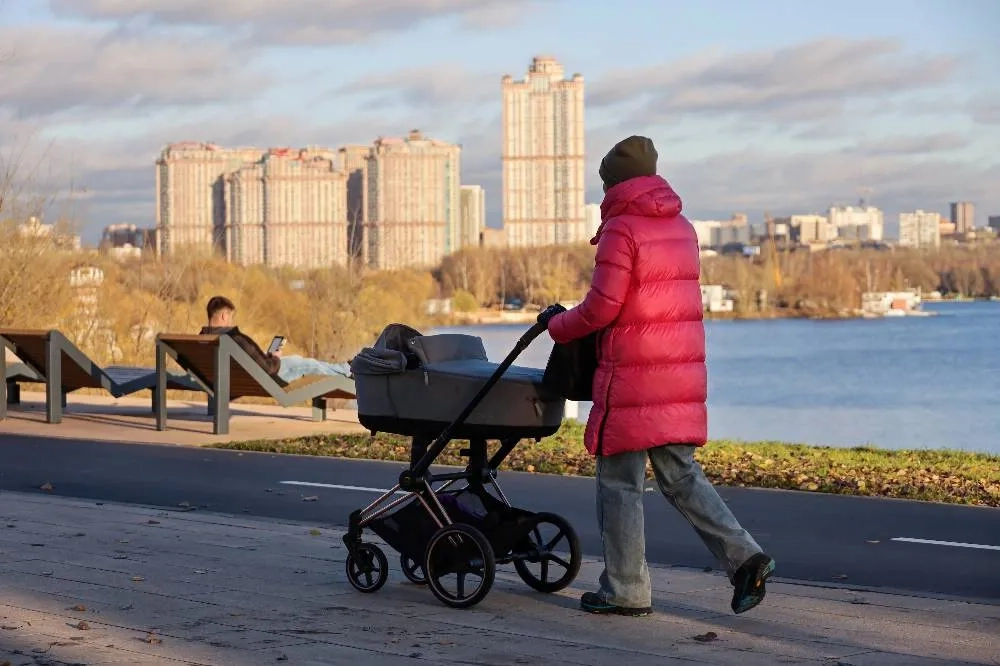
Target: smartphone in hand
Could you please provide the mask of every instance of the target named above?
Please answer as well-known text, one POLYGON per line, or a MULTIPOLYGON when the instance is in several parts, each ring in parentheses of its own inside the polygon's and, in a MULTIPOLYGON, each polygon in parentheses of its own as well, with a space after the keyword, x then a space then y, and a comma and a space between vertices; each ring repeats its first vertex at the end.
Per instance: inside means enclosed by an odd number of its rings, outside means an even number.
POLYGON ((272 340, 267 350, 267 354, 273 354, 279 351, 284 346, 285 342, 284 336, 275 336, 272 340))

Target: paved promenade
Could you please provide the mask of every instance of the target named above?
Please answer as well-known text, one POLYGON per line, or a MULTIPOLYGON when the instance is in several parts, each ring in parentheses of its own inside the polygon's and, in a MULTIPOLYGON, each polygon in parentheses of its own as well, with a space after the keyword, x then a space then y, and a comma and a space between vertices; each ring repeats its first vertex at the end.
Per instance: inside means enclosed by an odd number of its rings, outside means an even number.
POLYGON ((444 607, 426 590, 407 583, 395 566, 389 583, 375 595, 360 595, 345 580, 340 532, 311 525, 205 513, 185 507, 167 510, 53 497, 41 490, 34 493, 0 492, 0 663, 18 666, 52 664, 381 664, 522 664, 618 666, 629 664, 838 664, 847 665, 1000 664, 1000 606, 805 586, 775 580, 764 605, 740 617, 730 613, 728 581, 718 574, 673 568, 654 570, 655 616, 636 619, 587 616, 576 609, 578 595, 596 580, 599 564, 587 560, 574 587, 550 597, 531 592, 509 567, 501 567, 492 593, 476 608, 462 612, 444 607))
POLYGON ((115 398, 105 395, 71 395, 61 424, 45 423, 44 393, 22 391, 22 404, 11 406, 6 420, 0 422, 0 434, 45 436, 60 438, 159 444, 182 444, 186 446, 199 446, 225 441, 289 438, 321 433, 366 432, 358 423, 356 410, 328 409, 326 422, 313 422, 311 408, 303 407, 284 408, 274 403, 263 404, 231 403, 230 433, 226 435, 212 435, 212 419, 206 414, 206 398, 191 400, 169 400, 167 430, 157 432, 149 399, 132 397, 115 398))

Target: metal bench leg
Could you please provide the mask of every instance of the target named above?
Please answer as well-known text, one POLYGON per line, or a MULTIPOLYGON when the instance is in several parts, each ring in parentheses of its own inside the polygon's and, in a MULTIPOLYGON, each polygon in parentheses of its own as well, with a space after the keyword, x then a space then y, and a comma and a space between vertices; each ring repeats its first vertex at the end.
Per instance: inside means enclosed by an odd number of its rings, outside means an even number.
POLYGON ((19 385, 13 381, 4 381, 0 387, 0 420, 7 418, 7 406, 19 403, 20 399, 19 392, 19 385))
POLYGON ((213 421, 214 425, 213 432, 218 435, 224 435, 229 434, 230 408, 230 358, 228 352, 220 346, 215 355, 215 380, 214 403, 215 411, 213 421))
POLYGON ((51 424, 61 423, 63 410, 65 403, 65 395, 61 382, 61 351, 58 345, 54 344, 52 340, 48 339, 45 344, 47 365, 46 388, 46 421, 51 424))
POLYGON ((167 379, 167 355, 166 348, 161 342, 157 341, 156 346, 156 384, 153 390, 153 406, 157 430, 162 431, 166 430, 167 418, 166 395, 167 379))
POLYGON ((312 399, 312 420, 318 422, 327 420, 327 400, 321 397, 312 399))

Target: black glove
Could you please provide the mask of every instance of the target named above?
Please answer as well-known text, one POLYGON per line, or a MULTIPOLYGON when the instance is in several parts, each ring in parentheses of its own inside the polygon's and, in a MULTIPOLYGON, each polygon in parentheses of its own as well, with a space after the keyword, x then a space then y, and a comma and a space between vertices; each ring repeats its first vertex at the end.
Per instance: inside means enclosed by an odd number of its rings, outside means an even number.
POLYGON ((555 304, 549 306, 540 312, 537 318, 537 322, 547 326, 550 320, 557 315, 568 310, 560 304, 555 304))

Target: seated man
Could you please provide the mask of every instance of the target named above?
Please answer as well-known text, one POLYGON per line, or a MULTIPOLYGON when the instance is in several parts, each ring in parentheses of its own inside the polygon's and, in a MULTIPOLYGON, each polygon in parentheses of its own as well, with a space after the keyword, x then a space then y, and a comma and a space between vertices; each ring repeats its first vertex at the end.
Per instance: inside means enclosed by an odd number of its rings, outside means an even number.
POLYGON ((249 337, 240 331, 234 324, 235 306, 231 300, 223 296, 214 296, 209 300, 207 307, 208 325, 201 329, 200 334, 224 334, 229 336, 256 362, 270 375, 287 383, 308 375, 340 375, 346 377, 350 376, 349 364, 343 363, 330 363, 300 356, 292 356, 282 357, 281 351, 266 353, 249 337))

